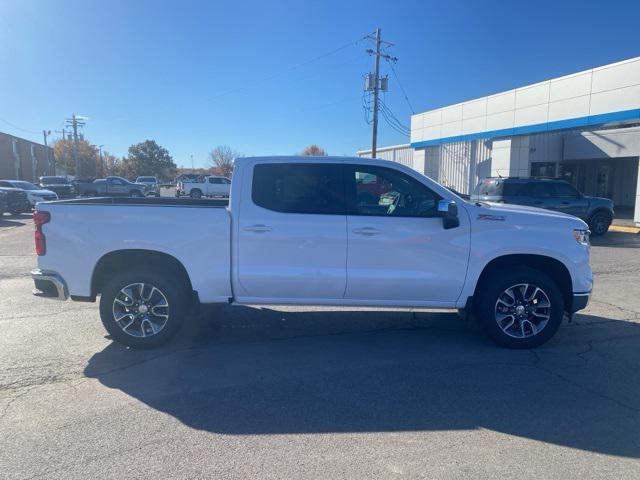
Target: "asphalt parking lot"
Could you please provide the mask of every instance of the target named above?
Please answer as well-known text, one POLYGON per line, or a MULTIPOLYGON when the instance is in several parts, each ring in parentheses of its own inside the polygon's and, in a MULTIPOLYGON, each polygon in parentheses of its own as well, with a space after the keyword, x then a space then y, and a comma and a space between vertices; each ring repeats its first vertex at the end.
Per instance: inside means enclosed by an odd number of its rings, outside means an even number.
POLYGON ((533 351, 510 351, 496 348, 471 324, 450 313, 368 310, 223 307, 210 318, 195 319, 172 345, 153 351, 129 351, 106 339, 95 304, 59 302, 32 297, 29 271, 35 266, 30 217, 2 217, 0 223, 0 478, 323 478, 640 478, 640 235, 612 233, 591 248, 596 285, 592 303, 545 346, 533 351))

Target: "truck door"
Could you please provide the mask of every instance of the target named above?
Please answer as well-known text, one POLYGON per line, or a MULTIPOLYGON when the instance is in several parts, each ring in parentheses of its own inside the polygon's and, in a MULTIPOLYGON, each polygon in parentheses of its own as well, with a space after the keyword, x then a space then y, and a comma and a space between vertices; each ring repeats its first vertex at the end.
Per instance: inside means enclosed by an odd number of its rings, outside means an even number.
POLYGON ((107 194, 111 196, 121 196, 128 195, 127 187, 126 183, 122 180, 117 178, 108 178, 106 184, 107 194))
POLYGON ((236 268, 234 285, 236 297, 240 302, 273 303, 311 299, 343 299, 346 283, 346 263, 347 249, 346 218, 344 210, 344 193, 340 165, 328 163, 266 163, 250 165, 244 175, 250 175, 250 181, 243 180, 239 212, 234 212, 238 219, 236 268))
POLYGON ((206 190, 208 195, 222 196, 224 193, 224 186, 221 178, 215 177, 208 177, 208 184, 206 190))
POLYGON ((583 218, 586 218, 588 212, 589 204, 587 199, 571 185, 565 182, 554 182, 555 195, 558 205, 556 209, 561 212, 583 218))
POLYGON ((464 285, 469 251, 469 220, 460 207, 460 226, 445 230, 442 219, 437 214, 437 206, 441 197, 415 178, 393 168, 358 165, 346 165, 344 174, 347 212, 348 250, 346 299, 361 300, 369 302, 386 301, 392 304, 448 303, 456 301, 464 285), (366 179, 372 182, 371 176, 377 177, 376 185, 386 185, 386 189, 376 193, 376 197, 372 199, 365 183, 366 179))

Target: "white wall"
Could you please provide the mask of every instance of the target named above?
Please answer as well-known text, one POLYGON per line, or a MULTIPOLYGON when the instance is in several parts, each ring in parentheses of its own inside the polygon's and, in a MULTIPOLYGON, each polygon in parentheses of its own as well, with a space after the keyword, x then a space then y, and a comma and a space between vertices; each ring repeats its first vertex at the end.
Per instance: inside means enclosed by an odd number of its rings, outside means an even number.
MULTIPOLYGON (((397 162, 414 169, 414 149, 407 144, 390 146, 377 149, 376 158, 386 160, 397 162)), ((361 150, 357 151, 357 156, 362 157, 371 158, 372 150, 361 150)))
POLYGON ((640 109, 640 56, 632 59, 557 78, 477 99, 414 115, 411 119, 411 144, 420 142, 464 135, 470 135, 499 130, 526 128, 533 125, 549 124, 549 128, 554 128, 554 122, 588 117, 608 113, 640 109))

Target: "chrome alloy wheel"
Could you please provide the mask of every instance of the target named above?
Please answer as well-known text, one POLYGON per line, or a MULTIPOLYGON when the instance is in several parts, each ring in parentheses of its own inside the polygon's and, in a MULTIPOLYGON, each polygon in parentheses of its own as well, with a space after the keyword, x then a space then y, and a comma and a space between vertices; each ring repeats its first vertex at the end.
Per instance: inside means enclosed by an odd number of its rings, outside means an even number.
POLYGON ((126 286, 119 291, 113 302, 113 316, 114 320, 126 334, 136 337, 148 337, 158 334, 166 325, 169 319, 169 304, 163 292, 153 285, 142 283, 134 283, 126 286))
POLYGON ((505 289, 499 297, 495 305, 495 320, 502 331, 509 336, 520 339, 531 337, 541 332, 549 321, 551 314, 551 303, 546 293, 539 287, 529 284, 518 284, 505 289))

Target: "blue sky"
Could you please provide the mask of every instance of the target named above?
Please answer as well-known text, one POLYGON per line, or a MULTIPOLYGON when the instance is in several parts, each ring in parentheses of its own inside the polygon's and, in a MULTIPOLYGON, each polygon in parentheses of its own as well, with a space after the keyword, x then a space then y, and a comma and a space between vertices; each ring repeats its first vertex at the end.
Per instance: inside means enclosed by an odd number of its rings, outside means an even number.
MULTIPOLYGON (((363 75, 372 68, 372 60, 365 52, 372 42, 355 42, 379 26, 385 39, 397 44, 388 51, 399 58, 395 68, 416 112, 422 111, 639 55, 640 51, 640 2, 636 1, 396 1, 245 1, 0 0, 0 131, 41 142, 41 129, 60 130, 64 118, 76 113, 88 116, 86 138, 117 155, 125 155, 129 144, 153 138, 168 149, 179 165, 206 164, 208 150, 223 143, 248 155, 294 154, 313 142, 335 155, 350 154, 370 144, 370 126, 365 123, 362 105, 363 75), (322 56, 348 44, 334 54, 322 56)), ((396 82, 383 61, 383 73, 390 73, 390 89, 385 103, 408 126, 411 112, 396 82)), ((378 145, 405 143, 408 139, 381 122, 378 145)))

